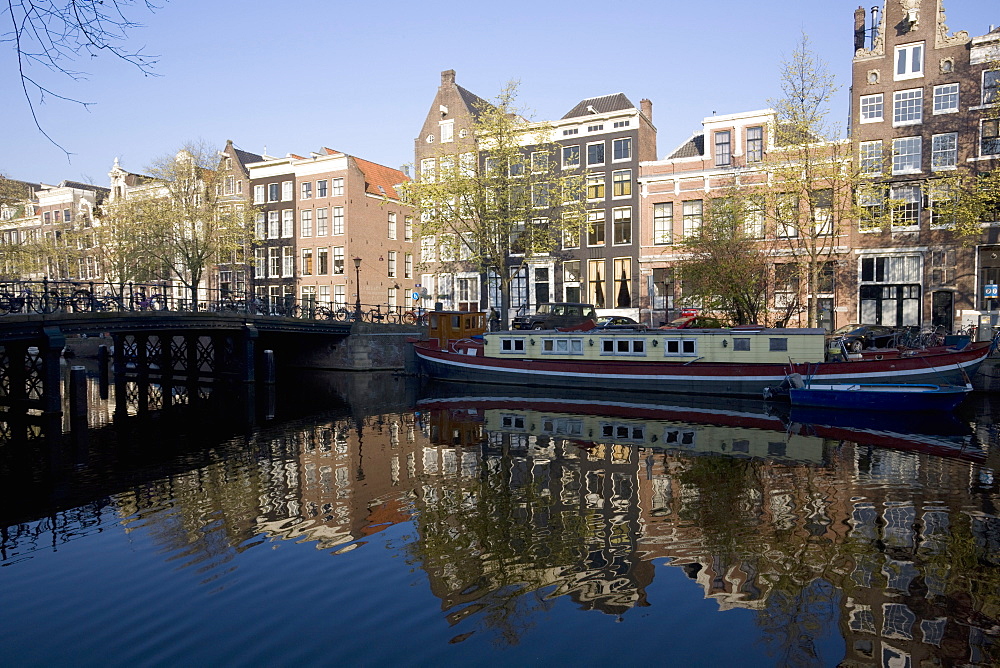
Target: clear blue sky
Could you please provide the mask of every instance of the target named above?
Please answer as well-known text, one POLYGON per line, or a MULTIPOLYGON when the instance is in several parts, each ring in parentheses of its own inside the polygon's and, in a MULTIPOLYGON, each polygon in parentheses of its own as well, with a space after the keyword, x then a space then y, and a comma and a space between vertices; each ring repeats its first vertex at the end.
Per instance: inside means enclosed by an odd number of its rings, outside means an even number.
MULTIPOLYGON (((245 150, 273 155, 304 154, 324 145, 394 167, 412 161, 413 141, 431 104, 442 70, 455 68, 459 85, 490 99, 507 79, 521 80, 521 100, 537 120, 559 118, 582 98, 623 91, 636 105, 644 97, 652 99, 660 158, 687 138, 704 116, 764 108, 778 93, 776 70, 804 30, 841 85, 831 119, 845 126, 856 0, 765 0, 566 2, 512 0, 495 4, 441 0, 367 3, 291 0, 281 3, 173 0, 153 14, 139 10, 131 17, 147 26, 131 32, 132 44, 160 57, 156 77, 144 77, 130 66, 105 56, 75 64, 89 75, 82 83, 48 76, 45 81, 59 93, 95 103, 89 110, 52 98, 38 109, 45 129, 74 154, 70 161, 34 129, 23 101, 10 49, 0 50, 0 128, 0 173, 28 181, 84 180, 107 186, 107 173, 117 155, 126 169, 137 171, 190 140, 204 140, 221 148, 228 138, 245 150)), ((981 35, 1000 20, 998 0, 945 0, 949 28, 981 35)))

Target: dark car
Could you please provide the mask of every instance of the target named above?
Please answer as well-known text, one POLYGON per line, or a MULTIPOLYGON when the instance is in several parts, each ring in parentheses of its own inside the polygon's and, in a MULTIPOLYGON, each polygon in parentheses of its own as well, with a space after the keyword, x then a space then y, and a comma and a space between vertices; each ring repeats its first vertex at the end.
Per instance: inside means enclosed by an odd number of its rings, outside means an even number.
POLYGON ((623 316, 602 316, 597 321, 595 329, 646 329, 646 326, 629 317, 623 316))
POLYGON ((597 321, 597 316, 592 304, 576 303, 559 303, 542 303, 537 306, 536 313, 529 315, 515 317, 512 322, 512 329, 521 330, 555 329, 557 327, 569 327, 582 324, 588 320, 597 321))
POLYGON ((828 339, 831 344, 842 340, 848 352, 859 352, 868 348, 878 348, 893 347, 897 339, 898 332, 896 328, 882 325, 860 324, 849 324, 839 328, 829 335, 828 339))

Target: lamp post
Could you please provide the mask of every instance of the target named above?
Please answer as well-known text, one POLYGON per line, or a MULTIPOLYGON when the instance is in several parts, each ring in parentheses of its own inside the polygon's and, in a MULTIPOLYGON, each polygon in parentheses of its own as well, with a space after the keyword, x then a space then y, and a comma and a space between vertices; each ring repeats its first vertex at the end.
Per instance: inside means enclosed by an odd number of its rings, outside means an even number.
POLYGON ((362 316, 360 294, 360 268, 362 260, 361 258, 356 256, 353 260, 356 272, 356 293, 355 316, 355 321, 360 321, 362 316))

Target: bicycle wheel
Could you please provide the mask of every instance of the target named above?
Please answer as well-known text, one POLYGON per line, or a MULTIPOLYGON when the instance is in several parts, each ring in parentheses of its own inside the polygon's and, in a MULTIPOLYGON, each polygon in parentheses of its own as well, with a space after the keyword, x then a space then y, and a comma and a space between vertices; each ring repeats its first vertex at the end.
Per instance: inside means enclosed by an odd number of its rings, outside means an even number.
POLYGON ((87 312, 95 310, 96 301, 94 297, 89 291, 80 289, 74 292, 71 301, 74 312, 87 312))
POLYGON ((375 323, 380 323, 384 321, 385 315, 378 309, 372 309, 366 313, 364 319, 370 322, 375 323))
POLYGON ((31 302, 33 310, 37 313, 42 314, 52 314, 59 306, 59 300, 58 296, 46 291, 40 295, 32 297, 31 302))
POLYGON ((391 311, 386 314, 386 322, 390 324, 399 324, 401 320, 401 317, 399 313, 395 311, 391 311))
POLYGON ((408 311, 402 314, 402 320, 403 324, 412 325, 416 324, 417 320, 417 314, 413 311, 408 311))
POLYGON ((166 310, 167 306, 166 298, 161 294, 153 294, 147 302, 147 309, 159 311, 166 310))

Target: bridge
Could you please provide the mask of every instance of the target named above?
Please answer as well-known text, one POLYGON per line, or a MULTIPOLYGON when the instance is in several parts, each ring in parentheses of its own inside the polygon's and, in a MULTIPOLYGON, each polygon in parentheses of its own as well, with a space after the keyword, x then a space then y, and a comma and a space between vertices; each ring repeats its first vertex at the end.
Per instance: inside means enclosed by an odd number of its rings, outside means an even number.
POLYGON ((253 298, 208 301, 194 304, 152 292, 157 286, 131 286, 112 297, 102 297, 94 287, 63 286, 46 281, 35 288, 21 284, 0 291, 0 411, 7 411, 7 417, 62 414, 62 384, 60 364, 69 337, 98 335, 110 338, 115 382, 122 390, 129 379, 141 385, 152 382, 166 386, 212 383, 253 384, 261 374, 273 383, 273 360, 304 360, 304 354, 345 341, 352 332, 382 329, 401 330, 386 325, 404 318, 402 311, 381 306, 334 311, 310 303, 303 307, 285 299, 280 305, 266 305, 253 298), (265 358, 264 351, 272 351, 273 357, 265 358))

